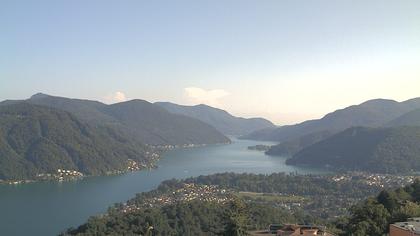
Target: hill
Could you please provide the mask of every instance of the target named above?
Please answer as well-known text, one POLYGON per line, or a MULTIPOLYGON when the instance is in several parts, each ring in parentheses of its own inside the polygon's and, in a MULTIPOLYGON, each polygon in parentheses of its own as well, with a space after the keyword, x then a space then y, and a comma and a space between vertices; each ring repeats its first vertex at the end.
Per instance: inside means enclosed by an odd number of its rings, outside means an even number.
POLYGON ((267 120, 262 118, 246 118, 236 117, 223 110, 202 104, 194 106, 185 106, 167 102, 159 102, 154 104, 156 104, 164 108, 170 112, 175 114, 179 114, 194 118, 202 121, 214 127, 221 132, 228 135, 243 135, 248 134, 257 130, 271 127, 271 128, 275 127, 274 124, 267 120))
POLYGON ((415 171, 420 171, 420 127, 371 128, 356 127, 348 129, 319 142, 307 147, 295 154, 292 158, 287 160, 286 164, 295 165, 328 166, 336 169, 365 171, 383 173, 407 173, 415 171))
POLYGON ((143 142, 155 144, 175 144, 179 145, 186 144, 203 144, 226 143, 230 140, 213 127, 199 120, 188 117, 183 115, 173 114, 158 106, 143 100, 132 100, 125 102, 109 105, 103 109, 104 113, 110 115, 125 126, 129 128, 134 134, 138 138, 143 142))
POLYGON ((317 175, 302 175, 279 173, 266 174, 232 173, 220 173, 206 176, 202 176, 181 180, 172 179, 163 182, 155 189, 149 192, 140 193, 125 203, 115 204, 104 214, 92 217, 85 223, 76 228, 69 229, 61 235, 165 235, 248 235, 230 231, 231 227, 248 231, 259 229, 265 229, 271 224, 303 223, 308 224, 328 224, 328 230, 340 216, 347 216, 349 207, 360 200, 378 193, 384 188, 394 188, 410 181, 410 178, 398 178, 383 174, 377 183, 372 184, 370 175, 343 176, 317 175))
POLYGON ((137 139, 143 143, 154 145, 165 145, 204 144, 225 143, 229 142, 229 139, 209 125, 199 120, 184 116, 171 113, 158 106, 143 100, 135 100, 108 105, 95 101, 68 98, 52 96, 44 94, 36 94, 26 101, 26 102, 55 108, 70 112, 80 119, 94 125, 110 125, 126 136, 137 139))
POLYGON ((274 129, 267 129, 254 132, 248 135, 241 137, 245 139, 265 140, 283 142, 287 140, 292 140, 308 134, 325 131, 335 132, 336 133, 351 127, 359 126, 372 127, 380 127, 406 113, 420 108, 420 98, 416 98, 402 102, 398 102, 391 100, 380 99, 370 100, 359 105, 354 105, 328 114, 321 119, 306 121, 299 124, 284 126, 274 129))
POLYGON ((419 109, 412 111, 405 114, 393 120, 385 125, 386 126, 390 127, 401 126, 420 126, 420 109, 419 109))
POLYGON ((129 159, 146 166, 150 165, 152 161, 151 150, 140 143, 127 138, 111 127, 103 126, 94 127, 83 122, 70 113, 56 109, 35 105, 24 102, 17 102, 12 104, 0 106, 0 179, 7 180, 16 180, 33 179, 39 174, 54 174, 59 169, 73 170, 88 175, 97 175, 111 172, 127 170, 129 159))
POLYGON ((301 150, 307 147, 327 138, 330 137, 333 133, 329 131, 320 131, 322 132, 317 132, 305 135, 301 137, 291 140, 286 141, 276 145, 271 146, 266 152, 267 155, 277 156, 281 156, 283 155, 288 156, 292 156, 301 150))

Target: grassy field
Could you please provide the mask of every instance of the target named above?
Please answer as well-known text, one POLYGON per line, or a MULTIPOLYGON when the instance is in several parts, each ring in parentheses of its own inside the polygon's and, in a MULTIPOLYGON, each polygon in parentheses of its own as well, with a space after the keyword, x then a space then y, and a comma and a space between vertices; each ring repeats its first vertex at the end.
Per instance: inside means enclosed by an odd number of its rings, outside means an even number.
POLYGON ((248 192, 238 192, 237 195, 239 197, 256 201, 274 202, 289 203, 302 203, 309 200, 301 196, 289 195, 284 195, 268 193, 248 192))

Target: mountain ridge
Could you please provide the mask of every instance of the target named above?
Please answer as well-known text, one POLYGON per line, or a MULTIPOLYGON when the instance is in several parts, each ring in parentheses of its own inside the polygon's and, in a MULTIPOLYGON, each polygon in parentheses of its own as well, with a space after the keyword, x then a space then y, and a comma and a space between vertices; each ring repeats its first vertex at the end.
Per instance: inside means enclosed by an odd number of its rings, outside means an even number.
MULTIPOLYGON (((173 114, 152 103, 138 99, 108 105, 97 101, 61 97, 57 96, 53 96, 41 93, 37 93, 25 101, 33 104, 51 107, 69 112, 73 114, 80 119, 92 125, 110 125, 124 133, 131 138, 135 138, 146 144, 155 145, 174 145, 197 144, 204 144, 227 143, 231 141, 228 138, 214 128, 203 122, 189 117, 173 114), (122 113, 131 115, 131 117, 121 117, 116 110, 122 113), (137 111, 136 113, 129 111, 137 111)), ((6 101, 2 104, 9 104, 18 101, 6 101)))
POLYGON ((326 130, 337 133, 348 128, 356 126, 379 127, 408 112, 416 109, 420 109, 420 98, 414 98, 402 102, 398 102, 390 99, 374 99, 366 101, 358 105, 353 105, 327 114, 320 119, 310 120, 297 124, 284 126, 274 129, 268 129, 256 131, 248 135, 242 136, 243 139, 249 139, 284 142, 284 141, 298 138, 305 135, 316 132, 320 132, 326 130))
POLYGON ((254 131, 262 128, 275 127, 273 123, 263 118, 247 118, 237 117, 232 115, 226 111, 218 108, 212 107, 204 104, 192 105, 194 106, 181 105, 169 102, 156 102, 156 104, 171 112, 175 114, 180 114, 194 118, 202 121, 213 126, 218 130, 226 135, 243 135, 254 131))
POLYGON ((285 162, 288 164, 293 165, 329 166, 335 169, 350 171, 365 171, 381 173, 409 173, 420 170, 420 132, 420 127, 401 126, 386 128, 352 127, 340 132, 309 146, 302 149, 285 162))

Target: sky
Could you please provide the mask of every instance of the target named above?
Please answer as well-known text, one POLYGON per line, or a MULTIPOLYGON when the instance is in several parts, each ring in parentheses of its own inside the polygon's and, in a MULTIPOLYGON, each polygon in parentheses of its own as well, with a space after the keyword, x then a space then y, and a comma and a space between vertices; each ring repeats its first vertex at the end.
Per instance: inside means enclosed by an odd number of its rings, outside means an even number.
POLYGON ((0 0, 0 100, 26 98, 38 92, 61 96, 98 100, 109 104, 137 98, 152 101, 168 101, 189 105, 203 103, 224 109, 235 115, 247 117, 262 116, 280 125, 297 123, 307 119, 319 118, 334 110, 375 98, 385 98, 400 101, 420 96, 420 1, 416 0, 317 0, 180 0, 154 1, 122 0, 0 0))

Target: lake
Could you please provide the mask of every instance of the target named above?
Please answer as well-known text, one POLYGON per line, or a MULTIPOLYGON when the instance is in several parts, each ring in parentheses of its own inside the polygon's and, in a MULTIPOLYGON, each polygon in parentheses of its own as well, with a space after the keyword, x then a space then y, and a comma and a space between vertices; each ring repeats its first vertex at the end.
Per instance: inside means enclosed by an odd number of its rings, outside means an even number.
POLYGON ((264 144, 269 145, 274 143, 245 140, 239 140, 232 138, 232 144, 226 145, 217 145, 188 149, 180 149, 167 152, 158 163, 158 168, 148 171, 143 171, 114 176, 92 177, 77 181, 61 182, 44 182, 16 185, 0 185, 0 229, 1 235, 23 235, 42 236, 55 235, 69 227, 75 227, 83 223, 91 216, 105 212, 108 207, 117 202, 122 202, 134 197, 136 193, 150 190, 158 186, 161 181, 173 178, 181 178, 225 172, 250 173, 295 172, 302 174, 311 173, 317 174, 327 173, 323 170, 294 167, 285 165, 285 158, 265 156, 263 152, 246 149, 250 145, 264 144))

